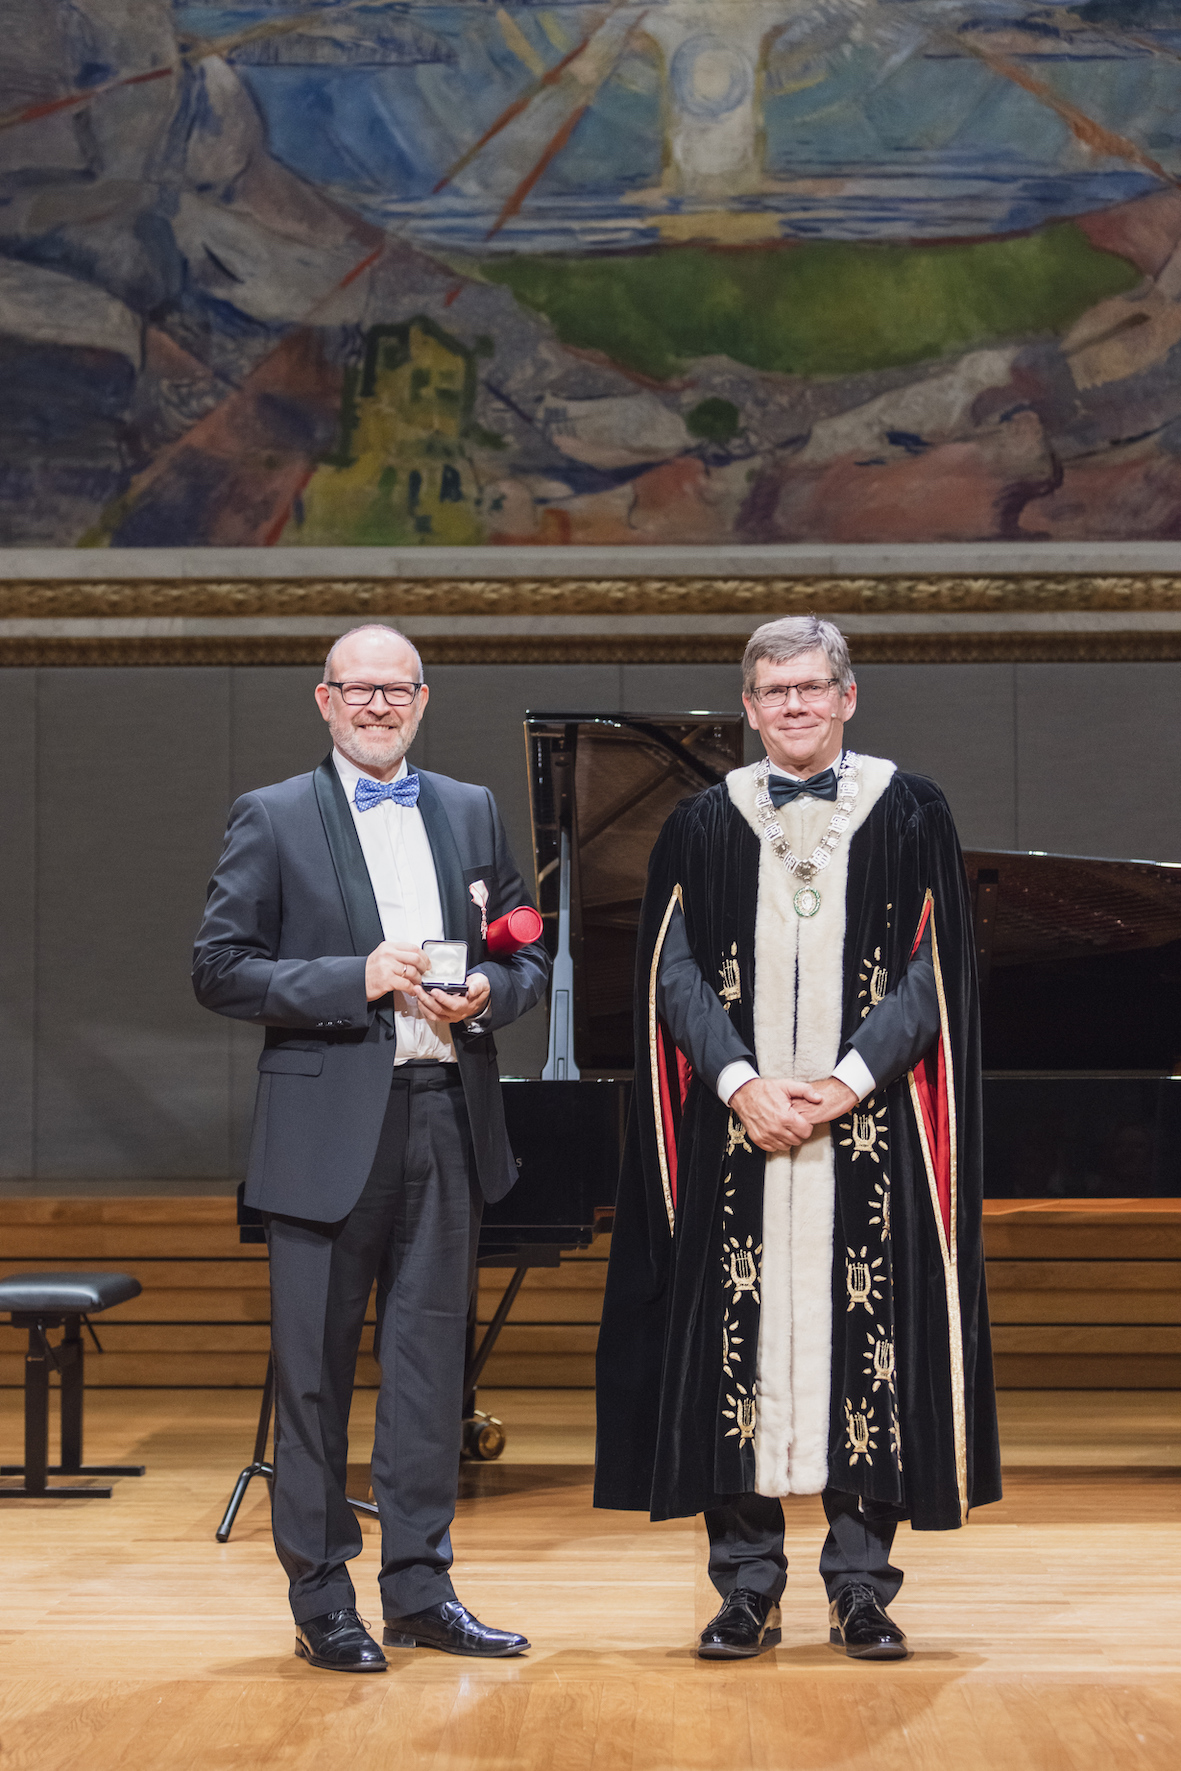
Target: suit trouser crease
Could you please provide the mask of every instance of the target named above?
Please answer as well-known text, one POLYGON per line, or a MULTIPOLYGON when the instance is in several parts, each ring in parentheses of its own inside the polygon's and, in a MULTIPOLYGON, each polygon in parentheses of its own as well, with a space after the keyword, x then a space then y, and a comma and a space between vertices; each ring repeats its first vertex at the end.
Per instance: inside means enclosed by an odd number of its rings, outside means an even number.
MULTIPOLYGON (((723 1598, 742 1587, 778 1602, 785 1588, 788 1564, 784 1549, 784 1516, 780 1500, 750 1492, 704 1514, 710 1545, 709 1572, 712 1583, 723 1598)), ((883 1606, 890 1604, 901 1586, 904 1573, 889 1561, 897 1522, 896 1512, 829 1487, 822 1494, 829 1529, 818 1564, 830 1602, 846 1586, 857 1581, 871 1586, 883 1606)))
POLYGON ((346 1563, 362 1550, 362 1533, 346 1497, 349 1410, 366 1307, 376 1279, 377 1317, 374 1348, 381 1370, 370 1480, 382 1525, 381 1591, 384 1616, 403 1616, 452 1598, 450 1533, 458 1482, 467 1319, 482 1208, 462 1092, 452 1066, 405 1066, 396 1071, 374 1163, 362 1195, 345 1220, 326 1225, 272 1215, 268 1225, 276 1388, 276 1434, 273 1530, 296 1621, 356 1605, 346 1563))

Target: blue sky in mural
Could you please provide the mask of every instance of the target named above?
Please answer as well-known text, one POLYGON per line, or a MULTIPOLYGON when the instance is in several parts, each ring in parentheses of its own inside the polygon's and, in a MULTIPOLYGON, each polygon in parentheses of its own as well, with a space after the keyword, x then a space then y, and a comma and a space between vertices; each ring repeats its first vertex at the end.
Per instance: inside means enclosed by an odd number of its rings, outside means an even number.
MULTIPOLYGON (((641 244, 660 239, 659 216, 724 202, 734 211, 776 215, 782 237, 915 238, 1014 231, 1130 197, 1159 183, 1149 169, 1085 150, 1061 115, 996 70, 996 59, 1013 57, 1066 101, 1168 158, 1181 136, 1176 98, 1181 16, 1173 5, 1125 5, 1137 34, 1112 33, 1113 8, 931 0, 669 0, 621 5, 347 4, 321 6, 306 29, 284 39, 257 39, 229 57, 266 117, 272 152, 295 171, 424 242, 471 248, 481 244, 505 197, 551 140, 544 92, 441 193, 431 190, 457 159, 540 75, 590 36, 606 45, 587 109, 493 246, 500 250, 581 249, 641 244), (669 134, 665 106, 697 139, 699 164, 734 146, 735 129, 749 128, 753 174, 722 187, 708 177, 661 178, 669 134), (842 189, 823 187, 837 173, 842 189)), ((209 39, 281 17, 283 7, 178 7, 177 25, 209 39)))

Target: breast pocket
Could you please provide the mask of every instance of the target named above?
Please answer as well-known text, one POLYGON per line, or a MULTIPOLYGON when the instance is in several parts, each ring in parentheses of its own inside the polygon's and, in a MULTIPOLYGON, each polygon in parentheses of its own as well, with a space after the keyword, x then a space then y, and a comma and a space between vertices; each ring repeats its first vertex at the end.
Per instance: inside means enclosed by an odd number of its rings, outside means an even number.
POLYGON ((493 887, 493 864, 489 861, 463 870, 465 897, 465 906, 468 918, 469 938, 474 938, 481 926, 482 910, 489 904, 493 887))
POLYGON ((261 1073, 316 1076, 323 1072, 324 1050, 296 1049, 281 1047, 264 1048, 259 1058, 257 1068, 261 1073))

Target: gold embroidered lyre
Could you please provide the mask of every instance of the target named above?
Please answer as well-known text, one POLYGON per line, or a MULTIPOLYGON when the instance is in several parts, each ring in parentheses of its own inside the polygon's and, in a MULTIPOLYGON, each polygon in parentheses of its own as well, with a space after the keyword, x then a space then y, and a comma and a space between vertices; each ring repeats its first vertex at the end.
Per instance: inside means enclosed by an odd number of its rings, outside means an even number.
POLYGON ((879 964, 873 967, 869 979, 869 992, 871 1004, 875 1006, 882 1001, 887 992, 888 972, 879 964))
POLYGON ((854 1258, 847 1260, 847 1285, 850 1302, 849 1309, 859 1304, 868 1307, 873 1281, 873 1275, 866 1261, 854 1258))
POLYGON ((737 1402, 736 1413, 736 1419, 740 1434, 740 1444, 745 1442, 754 1436, 756 1419, 755 1400, 750 1397, 740 1397, 737 1402))
POLYGON ((854 1112, 851 1117, 851 1138, 855 1155, 873 1153, 878 1134, 878 1128, 872 1114, 854 1112))
POLYGON ((851 1451, 858 1456, 866 1455, 870 1448, 869 1424, 865 1414, 853 1410, 846 1401, 848 1440, 851 1451))
POLYGON ((879 1339, 873 1346, 872 1369, 875 1380, 889 1384, 893 1378, 895 1361, 893 1341, 889 1339, 879 1339))
POLYGON ((751 1249, 736 1248, 731 1251, 729 1257, 729 1272, 736 1293, 753 1292, 758 1282, 757 1268, 751 1249))

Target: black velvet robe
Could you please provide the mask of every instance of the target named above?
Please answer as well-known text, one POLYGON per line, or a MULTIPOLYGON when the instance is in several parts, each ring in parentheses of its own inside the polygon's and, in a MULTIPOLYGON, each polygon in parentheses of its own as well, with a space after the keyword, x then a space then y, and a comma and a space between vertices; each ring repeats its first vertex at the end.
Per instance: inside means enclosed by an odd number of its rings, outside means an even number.
MULTIPOLYGON (((921 1063, 834 1124, 835 1192, 829 1485, 894 1505, 918 1529, 954 1529, 972 1507, 1000 1498, 999 1454, 983 1265, 980 1047, 972 925, 966 877, 951 814, 938 787, 921 777, 896 773, 851 841, 847 884, 841 1055, 864 1014, 902 973, 929 916, 940 988, 942 1034, 921 1063)), ((638 943, 635 1090, 621 1177, 597 1357, 598 1437, 595 1501, 601 1507, 648 1510, 654 1519, 691 1515, 755 1487, 753 1419, 764 1157, 712 1091, 690 1076, 654 1012, 655 972, 670 906, 679 897, 693 954, 706 980, 739 981, 729 1000, 734 1024, 754 1051, 754 961, 760 842, 721 784, 681 804, 668 820, 653 850, 638 943)))

